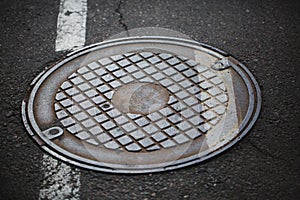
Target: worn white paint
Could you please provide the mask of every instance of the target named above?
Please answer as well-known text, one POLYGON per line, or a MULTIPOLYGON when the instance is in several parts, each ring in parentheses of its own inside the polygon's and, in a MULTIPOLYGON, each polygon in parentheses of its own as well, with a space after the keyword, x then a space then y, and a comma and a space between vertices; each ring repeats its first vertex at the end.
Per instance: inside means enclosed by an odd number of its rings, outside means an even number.
MULTIPOLYGON (((238 118, 235 99, 232 77, 230 70, 224 70, 222 71, 215 71, 215 72, 223 81, 226 87, 229 100, 227 110, 226 112, 219 123, 213 128, 209 130, 206 134, 208 136, 205 141, 206 145, 210 148, 212 149, 222 142, 225 143, 229 142, 224 140, 231 137, 228 135, 223 135, 225 134, 232 134, 234 133, 230 130, 238 130, 238 118)), ((218 60, 217 58, 213 56, 199 51, 195 51, 195 60, 203 65, 208 66, 212 66, 210 65, 218 60)), ((203 148, 207 148, 204 145, 203 148)))
MULTIPOLYGON (((44 170, 45 176, 40 190, 39 199, 65 200, 63 199, 78 200, 80 197, 80 170, 76 168, 62 162, 50 156, 45 154, 43 157, 42 166, 42 170, 44 170)), ((86 27, 87 7, 87 0, 61 0, 60 3, 59 13, 57 23, 56 51, 60 51, 73 49, 81 47, 85 44, 86 27)))
POLYGON ((57 51, 68 50, 84 46, 85 42, 86 28, 87 6, 87 0, 61 0, 60 5, 57 26, 56 50, 57 51))
POLYGON ((232 76, 230 72, 230 70, 226 70, 218 72, 218 76, 221 77, 226 87, 229 100, 227 110, 224 115, 220 122, 212 129, 207 132, 208 138, 207 136, 207 141, 206 141, 209 147, 212 148, 221 142, 227 143, 229 141, 225 141, 226 138, 231 138, 229 134, 233 134, 232 130, 238 130, 239 126, 238 119, 237 107, 236 106, 234 89, 233 85, 232 76))
POLYGON ((72 167, 50 156, 45 154, 43 157, 42 166, 45 174, 44 178, 43 183, 40 190, 39 199, 63 200, 66 199, 74 200, 78 200, 80 196, 80 170, 74 167, 72 167))

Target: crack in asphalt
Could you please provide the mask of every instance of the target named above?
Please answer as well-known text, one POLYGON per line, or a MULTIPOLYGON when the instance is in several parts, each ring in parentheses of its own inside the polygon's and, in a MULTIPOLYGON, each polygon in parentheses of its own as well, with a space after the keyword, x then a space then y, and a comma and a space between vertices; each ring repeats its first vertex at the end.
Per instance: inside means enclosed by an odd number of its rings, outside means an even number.
POLYGON ((253 147, 260 153, 271 158, 276 159, 282 161, 287 161, 287 160, 275 155, 274 155, 271 153, 267 151, 262 149, 250 141, 249 140, 249 144, 253 147))
POLYGON ((123 0, 120 0, 116 9, 115 10, 115 11, 119 17, 119 21, 118 19, 119 24, 123 27, 127 34, 127 36, 129 36, 128 29, 128 27, 124 21, 124 19, 123 15, 121 11, 121 7, 124 3, 123 0))

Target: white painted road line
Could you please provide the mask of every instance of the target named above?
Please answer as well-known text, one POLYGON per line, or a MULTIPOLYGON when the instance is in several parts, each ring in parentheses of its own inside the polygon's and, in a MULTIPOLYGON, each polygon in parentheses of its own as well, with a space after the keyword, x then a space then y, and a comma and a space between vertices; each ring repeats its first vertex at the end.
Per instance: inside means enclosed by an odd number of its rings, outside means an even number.
POLYGON ((68 50, 84 46, 85 42, 86 28, 87 6, 87 0, 61 0, 60 3, 59 13, 58 17, 57 26, 56 51, 68 50))
MULTIPOLYGON (((67 199, 76 200, 80 199, 80 170, 74 167, 70 167, 70 166, 46 154, 43 156, 42 167, 45 172, 43 183, 40 190, 39 198, 40 200, 44 199, 61 200, 67 199)), ((58 18, 57 23, 56 51, 60 51, 73 49, 77 47, 82 47, 85 43, 86 28, 87 6, 87 0, 61 0, 60 5, 58 18)))
MULTIPOLYGON (((215 71, 215 73, 217 73, 219 77, 221 77, 225 84, 228 91, 227 92, 229 100, 228 110, 230 110, 230 112, 226 112, 224 117, 221 120, 215 127, 215 128, 209 130, 206 134, 210 136, 211 137, 207 137, 206 143, 208 147, 212 148, 222 141, 224 141, 226 137, 230 137, 228 135, 224 135, 224 133, 232 132, 229 130, 236 125, 234 124, 238 124, 238 119, 237 108, 235 100, 234 89, 232 77, 231 73, 227 73, 231 71, 225 70, 223 71, 215 71)), ((217 61, 215 57, 204 54, 198 51, 195 51, 195 59, 197 62, 202 64, 206 66, 211 66, 211 64, 217 61)), ((238 129, 238 127, 235 128, 238 129)))
POLYGON ((45 154, 43 157, 42 167, 45 172, 45 176, 39 195, 39 199, 63 200, 66 199, 78 200, 80 196, 80 172, 78 168, 72 167, 72 168, 66 164, 52 157, 45 154))

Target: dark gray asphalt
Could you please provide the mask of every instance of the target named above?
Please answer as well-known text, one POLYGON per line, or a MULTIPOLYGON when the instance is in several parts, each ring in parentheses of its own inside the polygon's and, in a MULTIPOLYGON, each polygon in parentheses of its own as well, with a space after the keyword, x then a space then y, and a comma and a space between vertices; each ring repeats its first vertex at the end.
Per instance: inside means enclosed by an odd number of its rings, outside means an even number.
MULTIPOLYGON (((245 1, 241 0, 227 1, 216 0, 210 1, 181 1, 177 0, 151 1, 90 1, 88 3, 87 44, 98 42, 127 29, 152 26, 172 29, 186 34, 197 40, 217 47, 232 54, 246 65, 255 76, 262 90, 263 108, 259 119, 252 131, 239 143, 224 153, 204 163, 169 172, 143 175, 117 175, 81 170, 81 199, 246 199, 300 199, 300 160, 299 95, 299 47, 300 41, 299 36, 300 6, 298 1, 245 1)), ((1 20, 0 27, 0 61, 1 65, 0 82, 1 111, 0 120, 1 131, 0 138, 0 153, 1 157, 0 172, 0 199, 37 199, 44 175, 41 168, 42 152, 28 136, 22 125, 20 110, 21 102, 31 81, 44 67, 49 66, 66 54, 63 52, 55 53, 56 23, 59 1, 33 0, 1 0, 0 5, 1 20)))

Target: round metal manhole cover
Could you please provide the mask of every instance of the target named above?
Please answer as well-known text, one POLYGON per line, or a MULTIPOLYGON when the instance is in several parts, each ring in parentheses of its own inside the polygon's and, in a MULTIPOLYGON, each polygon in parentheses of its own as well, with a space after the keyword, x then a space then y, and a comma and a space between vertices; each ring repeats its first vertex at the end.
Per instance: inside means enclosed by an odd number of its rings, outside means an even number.
POLYGON ((168 170, 185 166, 205 160, 227 149, 243 137, 253 125, 258 115, 260 108, 260 94, 258 86, 254 78, 244 65, 225 53, 212 47, 190 40, 167 37, 131 37, 112 40, 90 46, 70 54, 64 60, 42 73, 32 82, 30 93, 23 103, 22 107, 24 124, 30 134, 38 143, 41 147, 53 155, 67 162, 86 168, 108 172, 129 173, 142 173, 168 170))

